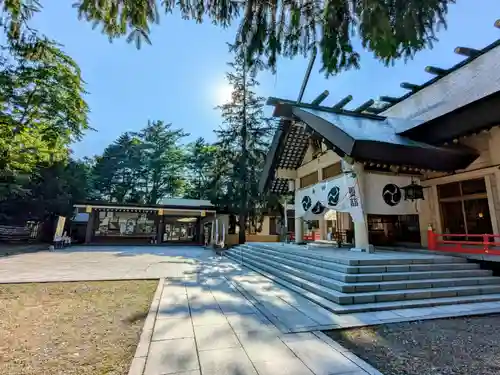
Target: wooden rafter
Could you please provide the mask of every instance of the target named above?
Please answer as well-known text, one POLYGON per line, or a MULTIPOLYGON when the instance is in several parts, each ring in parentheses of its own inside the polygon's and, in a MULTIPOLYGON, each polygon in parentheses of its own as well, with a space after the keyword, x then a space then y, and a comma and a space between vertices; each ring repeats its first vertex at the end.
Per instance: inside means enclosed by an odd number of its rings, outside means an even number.
POLYGON ((349 102, 353 100, 353 99, 352 95, 348 95, 331 107, 334 110, 342 110, 349 102))
POLYGON ((329 91, 327 90, 325 90, 315 98, 311 103, 313 105, 318 105, 322 103, 328 96, 329 95, 329 91))
POLYGON ((392 104, 396 103, 400 101, 400 98, 398 97, 384 96, 380 96, 379 100, 383 102, 391 103, 392 104))
POLYGON ((425 69, 426 72, 432 74, 439 76, 440 76, 444 75, 448 73, 448 70, 432 66, 427 66, 425 69))
POLYGON ((400 86, 401 88, 409 90, 414 91, 418 90, 420 87, 419 85, 406 82, 404 82, 400 84, 400 86))
POLYGON ((454 51, 457 54, 468 57, 473 57, 478 55, 482 52, 479 50, 466 47, 456 47, 454 51))
POLYGON ((362 104, 353 111, 356 112, 360 113, 364 111, 370 107, 374 104, 374 101, 375 100, 371 99, 362 104))

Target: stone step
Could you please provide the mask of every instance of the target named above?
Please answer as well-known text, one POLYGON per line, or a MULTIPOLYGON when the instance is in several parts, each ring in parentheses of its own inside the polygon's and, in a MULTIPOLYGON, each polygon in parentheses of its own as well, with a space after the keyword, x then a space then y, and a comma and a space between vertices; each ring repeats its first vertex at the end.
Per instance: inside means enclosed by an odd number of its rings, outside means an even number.
MULTIPOLYGON (((321 269, 322 274, 316 274, 314 269, 306 265, 296 264, 292 267, 276 257, 267 256, 262 258, 258 253, 251 251, 246 251, 244 256, 265 264, 285 272, 344 293, 379 291, 410 289, 439 288, 460 286, 487 285, 500 284, 500 278, 487 276, 479 277, 445 278, 432 279, 432 273, 428 275, 429 279, 417 280, 387 281, 369 282, 347 282, 334 278, 330 278, 328 274, 321 269)), ((485 274, 488 275, 492 272, 485 270, 485 274)), ((239 257, 237 251, 235 257, 239 257)))
POLYGON ((308 280, 283 271, 264 262, 262 257, 260 258, 240 256, 235 250, 229 250, 228 255, 236 260, 243 258, 243 263, 252 265, 289 282, 338 304, 344 305, 395 301, 401 301, 418 299, 452 297, 487 294, 500 293, 500 285, 481 285, 437 288, 416 289, 400 290, 388 290, 366 293, 345 293, 334 290, 329 287, 308 280))
POLYGON ((331 279, 341 281, 346 283, 361 282, 396 281, 411 280, 434 279, 442 278, 473 277, 490 276, 493 272, 486 270, 481 270, 477 264, 471 264, 471 269, 461 270, 452 269, 444 271, 431 271, 409 272, 391 273, 383 272, 376 274, 347 274, 343 272, 329 269, 317 265, 328 266, 328 264, 324 264, 320 261, 314 261, 316 265, 305 263, 304 261, 300 262, 281 257, 279 253, 275 252, 262 252, 252 247, 238 247, 232 249, 239 255, 240 249, 243 254, 248 254, 256 256, 263 259, 268 259, 300 270, 331 279))
POLYGON ((281 243, 247 243, 243 246, 273 251, 277 251, 283 254, 297 255, 303 258, 308 258, 322 260, 329 262, 351 266, 397 265, 422 264, 461 263, 467 263, 466 258, 457 257, 446 255, 437 255, 417 253, 404 256, 396 251, 379 251, 371 258, 357 259, 356 255, 351 257, 355 259, 336 256, 335 252, 346 252, 346 249, 331 248, 325 248, 320 250, 306 247, 306 246, 281 243))
MULTIPOLYGON (((323 259, 309 257, 316 254, 290 254, 285 251, 281 251, 263 246, 244 245, 234 248, 237 250, 244 249, 272 255, 285 259, 293 260, 302 263, 309 264, 343 273, 352 274, 366 274, 373 273, 400 272, 445 271, 450 269, 457 270, 467 270, 480 268, 477 264, 465 262, 440 263, 418 264, 410 264, 396 265, 390 264, 372 265, 368 266, 364 265, 348 266, 334 261, 329 257, 323 257, 323 259)), ((359 262, 363 262, 361 259, 359 262)))
MULTIPOLYGON (((269 273, 255 267, 250 264, 246 264, 245 266, 259 273, 277 283, 301 295, 324 308, 336 314, 346 314, 362 312, 368 312, 401 309, 449 305, 473 303, 500 301, 500 294, 493 294, 469 296, 434 298, 418 300, 401 301, 393 302, 384 302, 348 305, 340 305, 309 291, 269 273)), ((240 287, 245 288, 242 284, 235 280, 232 281, 238 283, 240 287)))

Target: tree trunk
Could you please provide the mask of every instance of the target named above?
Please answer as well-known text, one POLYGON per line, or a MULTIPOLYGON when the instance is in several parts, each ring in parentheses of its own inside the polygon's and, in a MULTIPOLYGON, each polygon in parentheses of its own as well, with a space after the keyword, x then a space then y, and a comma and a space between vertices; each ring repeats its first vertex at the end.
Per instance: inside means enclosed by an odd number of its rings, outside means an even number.
POLYGON ((239 224, 240 228, 239 237, 239 244, 244 244, 246 240, 246 222, 248 214, 247 204, 248 205, 247 169, 248 158, 247 139, 247 121, 246 84, 246 69, 244 65, 243 70, 243 101, 242 116, 241 139, 241 147, 240 170, 241 175, 239 176, 242 180, 240 196, 239 224))
POLYGON ((239 235, 238 240, 239 238, 239 244, 244 244, 246 240, 246 216, 245 216, 241 214, 239 216, 239 235))

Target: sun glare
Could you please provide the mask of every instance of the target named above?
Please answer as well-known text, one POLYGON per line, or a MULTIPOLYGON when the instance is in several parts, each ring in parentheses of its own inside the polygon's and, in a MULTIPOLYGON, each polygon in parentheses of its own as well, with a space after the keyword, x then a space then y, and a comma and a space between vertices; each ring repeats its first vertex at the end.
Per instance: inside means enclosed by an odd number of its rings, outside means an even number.
POLYGON ((226 82, 221 82, 218 86, 216 90, 216 95, 217 105, 220 105, 225 104, 231 101, 233 88, 226 82))

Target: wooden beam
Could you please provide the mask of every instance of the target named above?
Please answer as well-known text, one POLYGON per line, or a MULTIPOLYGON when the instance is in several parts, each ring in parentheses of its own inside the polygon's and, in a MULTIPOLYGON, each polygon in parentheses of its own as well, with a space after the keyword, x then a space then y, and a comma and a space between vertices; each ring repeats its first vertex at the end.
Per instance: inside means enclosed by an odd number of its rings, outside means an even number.
POLYGON ((297 103, 300 103, 302 99, 312 70, 316 57, 317 53, 317 49, 314 49, 306 71, 306 73, 304 77, 297 101, 297 103))
MULTIPOLYGON (((322 111, 332 113, 338 113, 339 111, 333 108, 321 106, 314 106, 309 103, 298 103, 295 101, 273 97, 269 97, 266 102, 266 105, 273 105, 277 108, 282 107, 279 105, 294 107, 304 108, 322 111)), ((351 110, 345 110, 341 112, 349 115, 375 119, 384 121, 385 117, 371 114, 363 113, 356 112, 351 110)), ((280 113, 276 114, 275 112, 274 116, 282 116, 280 113)))
POLYGON ((383 111, 386 108, 369 107, 364 110, 369 113, 377 114, 383 111))
POLYGON ((496 28, 500 28, 500 19, 499 19, 495 21, 494 25, 496 28))
POLYGON ((480 51, 475 49, 464 47, 456 47, 454 51, 457 54, 462 55, 468 57, 472 57, 477 56, 480 52, 480 51))
POLYGON ((348 95, 342 99, 334 105, 332 107, 333 110, 339 110, 343 109, 343 107, 351 101, 353 100, 353 99, 352 95, 348 95))
POLYGON ((418 89, 421 87, 418 85, 406 82, 404 82, 400 84, 400 86, 401 88, 413 91, 419 90, 418 89))
POLYGON ((384 102, 391 103, 391 104, 398 103, 401 99, 396 97, 386 96, 380 96, 379 100, 384 102))
POLYGON ((425 69, 426 72, 432 74, 440 76, 448 73, 448 70, 432 66, 427 66, 425 69))
POLYGON ((310 103, 313 105, 318 105, 322 102, 328 97, 330 91, 326 90, 319 95, 310 103))
POLYGON ((389 103, 387 103, 383 105, 378 107, 369 107, 365 109, 365 112, 373 114, 378 114, 384 111, 389 107, 392 105, 389 103))
POLYGON ((354 112, 358 112, 360 113, 364 111, 372 105, 374 104, 374 100, 372 99, 371 99, 367 101, 354 110, 354 112))

